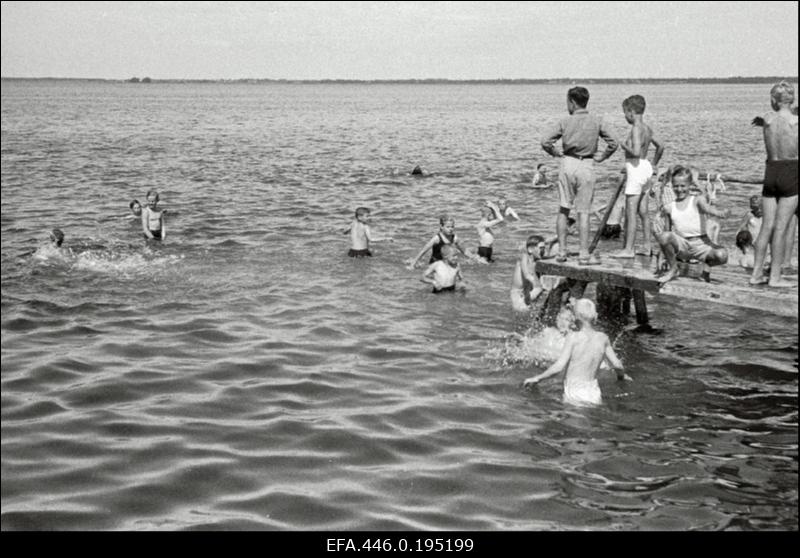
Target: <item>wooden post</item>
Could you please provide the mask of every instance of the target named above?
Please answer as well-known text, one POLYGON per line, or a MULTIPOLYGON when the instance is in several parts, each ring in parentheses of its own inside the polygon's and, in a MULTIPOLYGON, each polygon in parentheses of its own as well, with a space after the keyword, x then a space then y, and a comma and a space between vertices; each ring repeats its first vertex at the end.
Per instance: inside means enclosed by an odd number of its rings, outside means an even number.
POLYGON ((618 198, 624 187, 627 176, 623 176, 620 181, 619 185, 605 212, 598 229, 588 249, 589 253, 593 252, 598 244, 603 230, 617 201, 618 198))
POLYGON ((646 326, 649 322, 644 291, 637 289, 633 289, 633 299, 635 308, 637 324, 641 326, 646 326))

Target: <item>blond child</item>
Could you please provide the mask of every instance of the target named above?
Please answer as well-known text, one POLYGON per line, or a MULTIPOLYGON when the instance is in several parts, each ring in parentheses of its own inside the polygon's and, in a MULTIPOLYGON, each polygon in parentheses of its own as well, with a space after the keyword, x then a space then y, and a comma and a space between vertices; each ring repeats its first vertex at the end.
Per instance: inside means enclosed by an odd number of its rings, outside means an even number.
POLYGON ((429 265, 423 274, 421 281, 433 285, 433 293, 439 293, 448 291, 463 290, 465 286, 458 261, 458 256, 454 247, 450 245, 446 245, 441 248, 442 259, 435 261, 429 265))
POLYGON ((495 202, 487 201, 485 206, 481 207, 481 218, 476 226, 479 242, 477 253, 478 257, 482 258, 488 263, 492 262, 493 245, 495 238, 491 227, 498 225, 504 221, 504 218, 501 210, 495 202))
POLYGON ((153 190, 149 190, 146 195, 147 202, 147 206, 142 209, 141 218, 143 232, 146 240, 155 240, 162 241, 166 240, 165 210, 158 209, 157 207, 160 197, 157 191, 153 190))
POLYGON ((594 303, 587 299, 578 299, 573 305, 573 310, 579 330, 568 334, 558 359, 543 373, 526 379, 523 383, 523 387, 534 385, 547 378, 565 370, 563 399, 565 403, 581 406, 598 405, 603 401, 597 378, 601 365, 605 361, 615 369, 619 380, 632 380, 629 376, 623 372, 623 365, 617 356, 608 337, 605 333, 595 330, 593 325, 597 315, 594 303))
POLYGON ((788 82, 783 81, 772 87, 770 94, 773 112, 766 114, 763 118, 763 135, 767 159, 762 194, 763 221, 761 229, 755 243, 755 253, 753 273, 749 281, 751 285, 767 284, 771 287, 797 287, 796 283, 785 280, 781 276, 782 267, 786 258, 786 243, 794 241, 794 217, 797 213, 798 193, 798 115, 791 109, 795 98, 794 88, 788 82), (768 278, 764 276, 763 268, 768 246, 771 252, 772 262, 768 278), (786 239, 790 233, 792 238, 786 239))

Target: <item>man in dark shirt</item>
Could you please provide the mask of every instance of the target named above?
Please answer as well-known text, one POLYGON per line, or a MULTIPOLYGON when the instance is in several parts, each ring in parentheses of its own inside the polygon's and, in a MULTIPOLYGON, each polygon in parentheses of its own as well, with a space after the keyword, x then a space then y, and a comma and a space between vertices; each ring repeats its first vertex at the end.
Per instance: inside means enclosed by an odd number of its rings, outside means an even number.
POLYGON ((585 265, 599 264, 599 259, 595 256, 590 256, 588 251, 589 239, 589 223, 595 183, 594 162, 602 162, 616 151, 618 143, 611 135, 600 117, 589 114, 586 108, 589 98, 589 91, 583 87, 572 87, 567 94, 567 108, 570 116, 562 118, 545 137, 541 145, 544 150, 554 157, 561 158, 561 162, 558 179, 560 208, 557 217, 556 227, 559 245, 558 261, 566 261, 567 253, 567 219, 572 208, 576 210, 578 217, 580 247, 578 264, 585 265), (598 152, 598 138, 603 139, 606 144, 606 151, 598 152), (560 138, 562 145, 560 149, 555 144, 560 138))

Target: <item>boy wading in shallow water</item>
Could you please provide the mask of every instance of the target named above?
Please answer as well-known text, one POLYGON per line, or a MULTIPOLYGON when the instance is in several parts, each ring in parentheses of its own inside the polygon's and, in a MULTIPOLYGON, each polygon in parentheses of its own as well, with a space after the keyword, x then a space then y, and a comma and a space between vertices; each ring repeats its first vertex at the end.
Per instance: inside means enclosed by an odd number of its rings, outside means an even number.
MULTIPOLYGON (((771 104, 774 111, 765 115, 763 119, 763 129, 764 141, 767 157, 762 196, 763 220, 761 229, 755 242, 755 252, 753 273, 749 281, 751 285, 767 284, 771 287, 796 287, 796 283, 782 279, 781 274, 788 233, 793 216, 797 214, 798 188, 798 116, 791 111, 795 96, 794 89, 789 83, 782 81, 771 89, 771 104), (768 244, 770 248, 772 261, 768 278, 764 278, 763 267, 768 244)), ((793 238, 787 240, 793 242, 793 238)))
POLYGON ((355 217, 349 228, 344 231, 345 234, 350 234, 351 246, 347 256, 354 257, 359 257, 372 256, 369 247, 369 242, 393 241, 392 237, 378 238, 372 237, 369 225, 371 218, 371 213, 369 209, 365 207, 358 207, 355 212, 355 217))
POLYGON ((579 299, 574 303, 573 310, 580 331, 568 333, 558 359, 549 368, 539 375, 526 379, 523 383, 523 388, 533 385, 566 369, 564 380, 564 402, 580 406, 597 405, 602 402, 601 392, 597 380, 597 374, 602 363, 607 360, 611 367, 616 368, 618 380, 632 380, 629 376, 623 373, 623 365, 617 356, 606 334, 594 329, 593 324, 597 315, 594 303, 588 299, 579 299))
POLYGON ((460 267, 458 263, 458 256, 454 247, 450 245, 444 245, 441 250, 442 259, 432 262, 423 274, 421 281, 433 285, 433 294, 448 291, 462 290, 465 289, 460 267))
POLYGON ((142 211, 141 216, 143 232, 146 240, 155 240, 164 241, 166 238, 165 214, 166 210, 157 209, 157 205, 160 197, 157 191, 153 190, 149 190, 146 195, 147 205, 142 211))

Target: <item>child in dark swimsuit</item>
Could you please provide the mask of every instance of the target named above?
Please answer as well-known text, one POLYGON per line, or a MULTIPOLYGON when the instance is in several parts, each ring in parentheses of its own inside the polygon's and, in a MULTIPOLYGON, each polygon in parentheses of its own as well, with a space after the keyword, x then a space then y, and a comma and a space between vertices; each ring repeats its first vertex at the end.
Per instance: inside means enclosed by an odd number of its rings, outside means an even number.
POLYGON ((432 251, 429 263, 442 260, 442 246, 451 245, 458 249, 461 253, 470 258, 475 259, 477 258, 467 253, 461 245, 454 231, 455 227, 455 223, 453 218, 447 215, 442 215, 439 220, 440 222, 440 230, 428 241, 415 258, 407 260, 407 269, 413 270, 428 250, 432 251))

